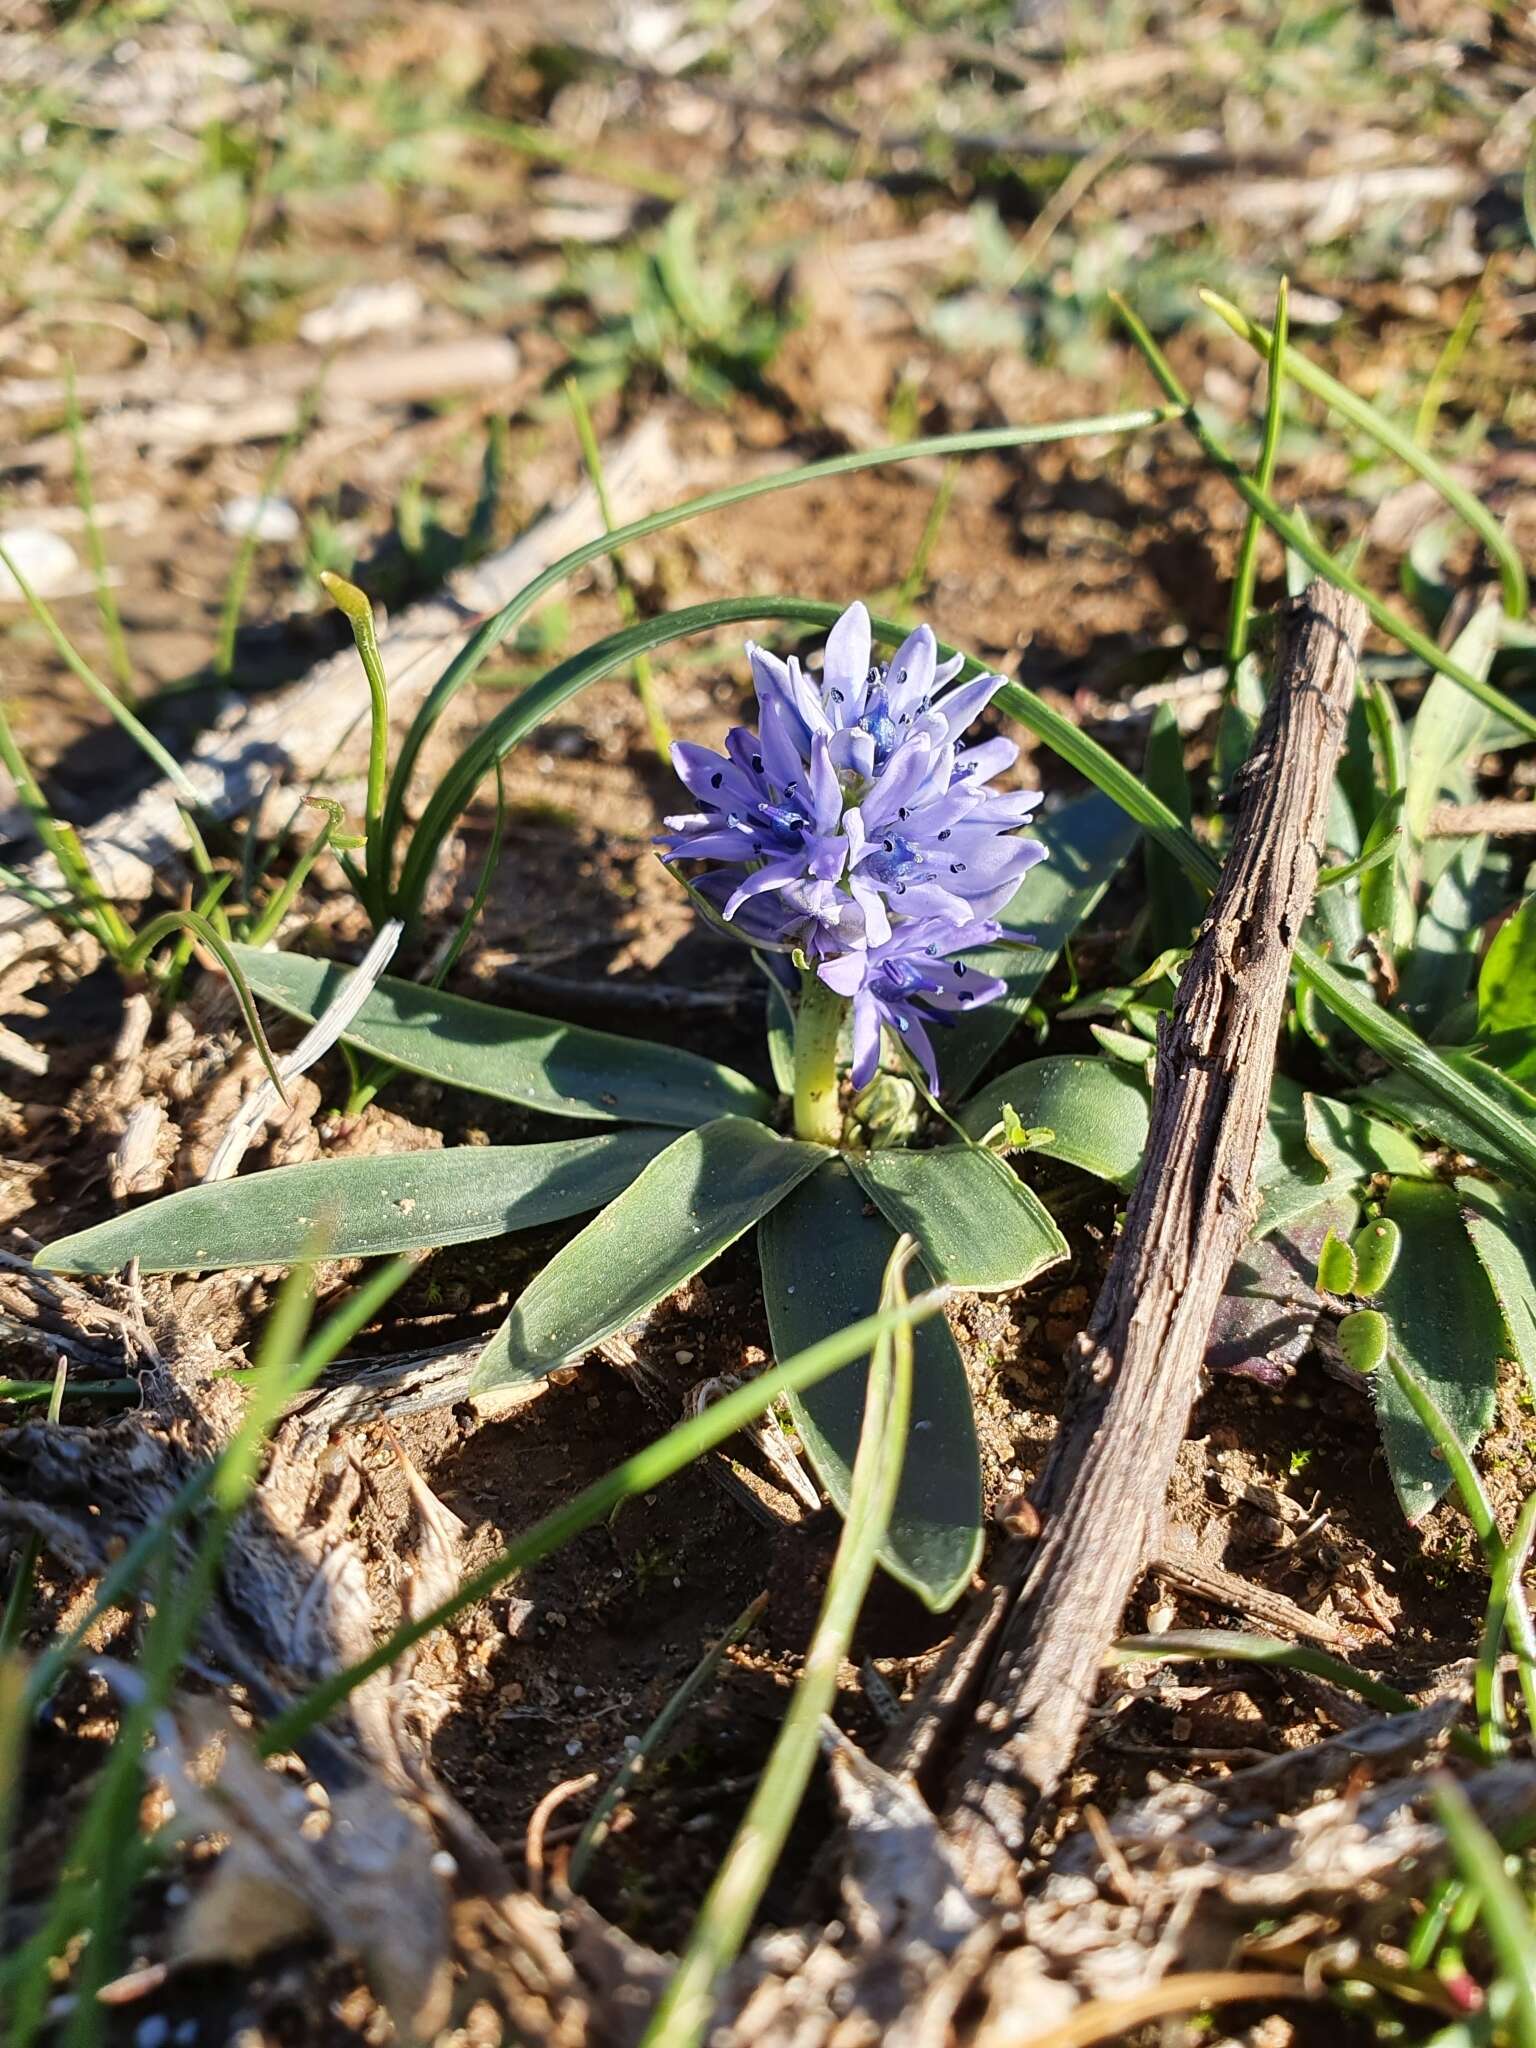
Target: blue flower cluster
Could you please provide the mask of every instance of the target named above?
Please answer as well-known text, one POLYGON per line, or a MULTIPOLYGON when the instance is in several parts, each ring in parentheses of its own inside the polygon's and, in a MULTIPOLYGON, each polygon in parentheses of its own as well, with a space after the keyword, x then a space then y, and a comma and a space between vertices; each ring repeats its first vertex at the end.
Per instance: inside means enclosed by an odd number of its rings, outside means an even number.
POLYGON ((1004 682, 991 674, 950 690, 963 658, 940 663, 930 627, 916 628, 885 666, 873 663, 870 615, 855 602, 829 632, 820 680, 754 644, 747 647, 760 711, 758 729, 733 728, 723 756, 689 742, 673 746, 674 768, 701 808, 666 820, 665 857, 720 863, 697 887, 750 942, 800 950, 823 982, 853 1003, 853 1084, 865 1086, 878 1067, 882 1027, 889 1026, 911 1047, 936 1089, 936 1066, 926 1026, 996 997, 1004 984, 953 957, 998 939, 996 915, 1046 848, 1016 833, 1040 801, 1038 792, 1000 791, 988 785, 1016 759, 1017 747, 1001 737, 964 747, 961 736, 1004 682))

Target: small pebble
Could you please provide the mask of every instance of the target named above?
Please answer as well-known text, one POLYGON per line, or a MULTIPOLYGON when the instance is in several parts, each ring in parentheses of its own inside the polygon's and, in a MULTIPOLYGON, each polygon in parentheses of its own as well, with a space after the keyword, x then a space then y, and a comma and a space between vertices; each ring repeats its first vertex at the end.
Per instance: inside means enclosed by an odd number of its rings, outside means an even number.
POLYGON ((221 527, 229 535, 239 538, 253 537, 260 542, 272 544, 289 542, 298 537, 302 523, 294 506, 283 498, 243 495, 225 501, 219 508, 218 516, 221 527))
MULTIPOLYGON (((59 592, 71 583, 79 568, 78 560, 68 541, 45 528, 18 526, 0 530, 0 543, 22 577, 37 596, 45 598, 59 592)), ((17 601, 23 597, 20 585, 4 563, 0 563, 0 600, 17 601)))

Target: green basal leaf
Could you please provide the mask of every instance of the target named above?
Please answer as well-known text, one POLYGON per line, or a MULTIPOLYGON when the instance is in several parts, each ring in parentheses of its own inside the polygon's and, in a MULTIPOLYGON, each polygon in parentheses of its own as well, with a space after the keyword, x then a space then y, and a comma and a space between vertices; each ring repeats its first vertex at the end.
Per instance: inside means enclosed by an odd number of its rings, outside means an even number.
POLYGON ((1356 1283, 1356 1262, 1353 1250, 1330 1229, 1324 1240, 1318 1259, 1317 1272, 1317 1285, 1321 1291, 1335 1296, 1346 1297, 1354 1294, 1356 1283))
MULTIPOLYGON (((387 977, 381 979, 344 1035, 344 1041, 434 1081, 556 1115, 606 1122, 635 1122, 687 1128, 730 1113, 761 1117, 771 1110, 767 1097, 741 1074, 687 1051, 557 1022, 387 977)), ((236 946, 233 951, 256 993, 292 1014, 312 1020, 337 997, 350 973, 333 962, 236 946)))
POLYGON ((1465 1228, 1494 1288, 1514 1350, 1536 1394, 1536 1197, 1523 1190, 1467 1179, 1457 1182, 1465 1228))
POLYGON ((1388 1217, 1381 1217, 1363 1226, 1351 1244, 1356 1268, 1355 1291, 1361 1297, 1370 1298, 1378 1294, 1395 1268, 1402 1246, 1402 1233, 1397 1223, 1388 1217))
POLYGON ((1002 1121, 1004 1105, 1010 1105, 1024 1126, 1049 1129, 1051 1136, 1036 1147, 1045 1156, 1061 1159, 1087 1173, 1129 1187, 1139 1169, 1149 1127, 1149 1091, 1143 1076, 1125 1064, 1079 1055, 1052 1055, 1009 1069, 974 1097, 962 1110, 959 1120, 966 1133, 979 1142, 1002 1121))
POLYGON ((1340 1351, 1346 1363, 1354 1370, 1363 1374, 1375 1373, 1386 1359, 1389 1342, 1389 1324, 1379 1312, 1372 1310, 1360 1310, 1345 1316, 1338 1325, 1336 1335, 1340 1351))
POLYGON ((146 1273, 285 1266, 301 1260, 321 1232, 329 1257, 370 1257, 496 1237, 602 1207, 623 1190, 670 1140, 666 1132, 636 1128, 565 1141, 515 1146, 472 1147, 380 1157, 325 1159, 187 1189, 50 1244, 36 1259, 40 1268, 77 1273, 115 1273, 136 1257, 146 1273))
POLYGON ((763 1125, 746 1118, 726 1117, 681 1135, 656 1156, 624 1192, 556 1254, 525 1289, 477 1362, 473 1382, 476 1392, 539 1377, 562 1364, 580 1359, 598 1343, 629 1325, 706 1266, 769 1212, 828 1156, 824 1148, 779 1138, 763 1125))
MULTIPOLYGON (((964 1365, 944 1318, 936 1317, 916 1331, 911 1427, 899 1492, 880 1559, 886 1570, 935 1611, 943 1611, 965 1590, 982 1550, 982 1488, 970 1392, 964 1365)), ((775 1353, 781 1359, 845 1326, 876 1302, 896 1235, 882 1216, 866 1214, 865 1194, 842 1160, 833 1160, 802 1184, 763 1222, 758 1235, 764 1294, 775 1353)), ((867 1367, 848 1367, 789 1401, 794 1420, 817 1476, 841 1514, 846 1510, 864 1403, 867 1367)))
MULTIPOLYGON (((1376 1299, 1392 1330, 1392 1347, 1408 1374, 1426 1388, 1469 1455, 1493 1419, 1498 1361, 1508 1342, 1496 1295, 1470 1238, 1456 1192, 1439 1181, 1395 1180, 1388 1195, 1385 1215, 1401 1229, 1403 1253, 1376 1299)), ((1448 1486, 1450 1474, 1433 1441, 1390 1375, 1379 1375, 1375 1383, 1377 1411, 1394 1485, 1409 1521, 1417 1520, 1433 1506, 1448 1486)))
POLYGON ((852 1173, 898 1234, 908 1232, 917 1240, 925 1264, 936 1282, 984 1292, 1023 1287, 1070 1255, 1067 1243, 1042 1203, 997 1155, 974 1146, 952 1145, 924 1151, 895 1148, 847 1156, 852 1173))
POLYGON ((1036 833, 1049 850, 1049 859, 1030 871, 1012 903, 1000 914, 1003 925, 1031 936, 1032 945, 985 948, 971 956, 979 970, 1001 976, 1008 985, 1006 993, 935 1036, 940 1071, 945 1097, 961 1095, 997 1052, 1026 1011, 1067 940, 1089 916, 1140 837, 1140 828, 1113 799, 1095 789, 1037 820, 1036 833))
POLYGON ((1536 896, 1527 897, 1501 926, 1486 953, 1478 979, 1478 1033, 1491 1039, 1505 1033, 1529 1035, 1536 1052, 1536 896))

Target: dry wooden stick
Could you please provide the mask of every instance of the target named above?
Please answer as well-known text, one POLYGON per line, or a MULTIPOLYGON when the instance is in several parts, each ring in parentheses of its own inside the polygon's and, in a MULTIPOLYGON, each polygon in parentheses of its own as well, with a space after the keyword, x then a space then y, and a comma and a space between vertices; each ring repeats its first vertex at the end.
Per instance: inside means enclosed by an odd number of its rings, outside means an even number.
POLYGON ((1276 680, 1254 750, 1242 773, 1237 821, 1223 875, 1159 1044, 1148 1147, 1119 1245, 1080 1348, 1064 1422, 1033 1495, 1042 1528, 1020 1596, 1003 1623, 946 1816, 973 1885, 991 1892, 1011 1884, 1035 1810, 1060 1784, 1085 1723, 1104 1654, 1137 1577, 1160 1546, 1166 1489, 1199 1385, 1201 1362, 1216 1304, 1257 1210, 1255 1174, 1294 943, 1314 892, 1331 780, 1344 732, 1365 613, 1356 601, 1318 581, 1284 611, 1276 680))

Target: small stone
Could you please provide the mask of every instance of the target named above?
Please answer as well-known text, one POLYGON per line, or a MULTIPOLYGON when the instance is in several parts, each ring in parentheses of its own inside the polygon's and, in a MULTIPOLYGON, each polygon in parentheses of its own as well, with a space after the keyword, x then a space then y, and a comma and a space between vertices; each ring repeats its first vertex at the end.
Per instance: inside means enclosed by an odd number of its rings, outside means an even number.
POLYGON ((224 501, 218 512, 219 524, 226 533, 237 538, 253 538, 262 543, 279 544, 294 541, 301 529, 300 517, 293 505, 284 499, 267 496, 243 495, 224 501))
MULTIPOLYGON (((0 543, 22 578, 37 596, 45 598, 61 592, 71 583, 79 569, 78 559, 68 541, 45 528, 18 526, 0 530, 0 543)), ((20 583, 4 563, 0 561, 0 600, 19 601, 23 595, 20 583)))

